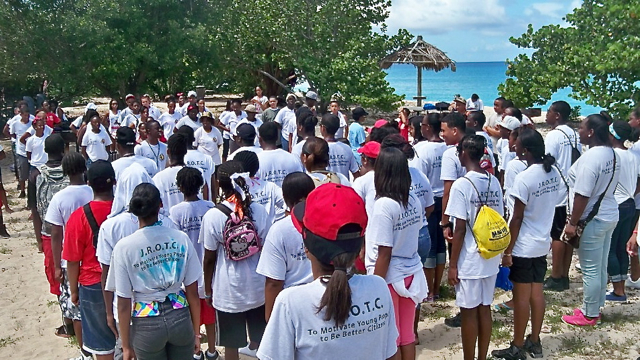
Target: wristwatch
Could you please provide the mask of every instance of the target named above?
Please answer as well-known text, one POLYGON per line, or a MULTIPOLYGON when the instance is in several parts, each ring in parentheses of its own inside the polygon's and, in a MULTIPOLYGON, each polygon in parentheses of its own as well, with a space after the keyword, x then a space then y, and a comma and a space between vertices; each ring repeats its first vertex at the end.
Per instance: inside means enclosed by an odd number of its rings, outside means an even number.
POLYGON ((451 222, 446 223, 448 224, 443 224, 441 221, 439 224, 442 228, 450 228, 452 229, 453 227, 453 223, 451 222))

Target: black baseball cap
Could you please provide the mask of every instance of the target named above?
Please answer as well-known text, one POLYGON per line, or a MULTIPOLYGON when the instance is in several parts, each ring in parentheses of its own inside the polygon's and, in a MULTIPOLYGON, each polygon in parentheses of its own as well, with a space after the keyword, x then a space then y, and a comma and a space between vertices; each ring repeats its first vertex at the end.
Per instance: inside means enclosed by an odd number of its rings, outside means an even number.
POLYGON ((236 135, 242 139, 254 139, 256 135, 256 131, 254 126, 250 124, 245 123, 239 124, 236 129, 236 135))
POLYGON ((116 132, 116 142, 119 144, 126 146, 132 146, 136 145, 136 136, 134 132, 131 128, 127 127, 120 127, 116 132))
POLYGON ((353 110, 352 115, 352 116, 354 120, 358 120, 363 116, 365 116, 370 115, 361 107, 357 107, 353 110))
POLYGON ((106 185, 115 185, 115 172, 110 162, 103 160, 98 160, 92 163, 87 173, 87 179, 92 186, 93 187, 106 187, 106 185))

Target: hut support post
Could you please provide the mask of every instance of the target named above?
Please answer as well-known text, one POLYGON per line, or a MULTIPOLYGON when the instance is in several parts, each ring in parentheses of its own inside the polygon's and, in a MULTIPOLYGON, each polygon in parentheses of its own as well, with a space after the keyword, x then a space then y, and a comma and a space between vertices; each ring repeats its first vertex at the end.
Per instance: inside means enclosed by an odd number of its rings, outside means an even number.
POLYGON ((422 93, 422 68, 421 66, 417 66, 417 105, 418 107, 422 106, 422 98, 423 100, 422 93))

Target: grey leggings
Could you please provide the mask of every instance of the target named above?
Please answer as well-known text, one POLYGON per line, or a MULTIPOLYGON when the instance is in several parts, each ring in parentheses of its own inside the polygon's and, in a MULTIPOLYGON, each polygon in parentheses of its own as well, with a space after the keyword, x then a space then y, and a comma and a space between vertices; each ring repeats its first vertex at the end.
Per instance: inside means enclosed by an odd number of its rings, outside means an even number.
POLYGON ((140 318, 132 317, 131 336, 132 346, 138 360, 189 360, 192 358, 195 344, 195 337, 190 312, 188 307, 180 309, 173 309, 170 302, 165 302, 160 305, 161 311, 159 316, 140 318))

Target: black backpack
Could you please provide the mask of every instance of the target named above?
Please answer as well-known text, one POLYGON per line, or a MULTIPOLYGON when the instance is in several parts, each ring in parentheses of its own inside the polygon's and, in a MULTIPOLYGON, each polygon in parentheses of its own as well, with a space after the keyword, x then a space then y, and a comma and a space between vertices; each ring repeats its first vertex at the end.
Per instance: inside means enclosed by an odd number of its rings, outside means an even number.
POLYGON ((93 240, 93 244, 96 249, 97 249, 97 247, 99 231, 100 226, 99 226, 91 209, 89 203, 88 203, 83 206, 83 210, 88 222, 92 232, 93 240))
MULTIPOLYGON (((559 131, 563 133, 565 137, 569 140, 569 144, 570 143, 572 148, 571 153, 571 163, 572 165, 580 158, 581 154, 580 149, 579 151, 577 143, 578 139, 578 135, 576 133, 576 136, 575 145, 571 143, 570 137, 563 131, 559 129, 556 129, 559 131)), ((575 134, 575 129, 574 132, 575 134)))

